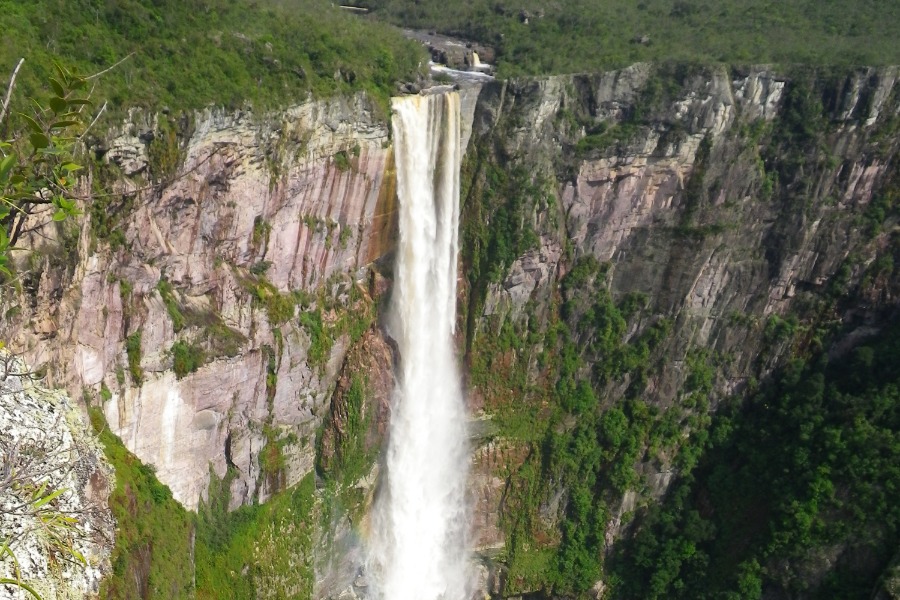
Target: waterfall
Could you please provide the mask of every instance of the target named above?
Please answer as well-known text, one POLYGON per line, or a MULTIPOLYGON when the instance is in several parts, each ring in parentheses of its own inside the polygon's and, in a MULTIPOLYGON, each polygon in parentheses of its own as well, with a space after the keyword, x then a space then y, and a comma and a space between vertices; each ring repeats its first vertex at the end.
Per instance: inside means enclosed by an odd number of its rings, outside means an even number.
POLYGON ((465 493, 469 457, 466 430, 466 414, 454 350, 459 204, 460 131, 460 100, 456 91, 447 94, 394 98, 393 103, 393 124, 398 183, 400 236, 397 254, 389 331, 399 345, 400 361, 392 408, 385 477, 374 511, 369 563, 378 600, 466 600, 468 596, 468 516, 465 493))

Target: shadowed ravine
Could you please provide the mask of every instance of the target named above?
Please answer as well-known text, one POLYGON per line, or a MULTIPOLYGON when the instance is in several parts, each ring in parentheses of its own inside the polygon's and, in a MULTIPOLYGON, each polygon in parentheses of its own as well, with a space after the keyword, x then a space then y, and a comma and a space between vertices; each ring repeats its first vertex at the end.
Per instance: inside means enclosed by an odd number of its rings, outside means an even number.
POLYGON ((452 341, 455 326, 456 274, 458 247, 460 139, 460 101, 455 93, 398 98, 393 101, 393 125, 397 162, 400 237, 395 271, 396 277, 389 330, 398 345, 401 358, 394 397, 386 462, 386 478, 376 503, 369 560, 376 598, 383 600, 454 600, 467 598, 468 512, 465 497, 468 457, 465 409, 452 341))

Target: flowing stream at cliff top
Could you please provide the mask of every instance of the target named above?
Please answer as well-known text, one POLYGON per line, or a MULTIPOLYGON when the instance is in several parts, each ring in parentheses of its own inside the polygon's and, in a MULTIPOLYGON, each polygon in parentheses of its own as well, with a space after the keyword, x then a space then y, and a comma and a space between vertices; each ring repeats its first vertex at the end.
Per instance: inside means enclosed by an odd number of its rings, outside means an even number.
POLYGON ((460 101, 457 92, 393 99, 393 127, 397 168, 400 237, 397 252, 390 332, 399 345, 400 363, 394 394, 384 482, 374 510, 370 565, 378 600, 466 600, 468 595, 468 515, 465 494, 468 460, 465 408, 453 345, 455 318, 458 241, 460 144, 460 101))

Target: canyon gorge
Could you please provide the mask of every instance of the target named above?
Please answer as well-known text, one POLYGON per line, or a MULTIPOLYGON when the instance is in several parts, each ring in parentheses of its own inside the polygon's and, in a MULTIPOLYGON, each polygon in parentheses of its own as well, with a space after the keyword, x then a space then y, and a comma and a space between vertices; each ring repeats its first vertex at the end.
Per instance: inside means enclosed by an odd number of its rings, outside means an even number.
MULTIPOLYGON (((639 64, 605 73, 525 78, 466 85, 446 96, 415 95, 400 102, 458 101, 459 220, 451 254, 439 258, 452 269, 440 284, 448 304, 416 315, 419 329, 447 329, 447 348, 420 348, 435 362, 459 362, 468 419, 465 444, 427 452, 468 468, 464 492, 468 499, 472 557, 447 578, 468 576, 480 597, 604 597, 617 550, 703 459, 715 414, 761 392, 798 355, 849 361, 858 347, 893 332, 898 308, 900 241, 897 207, 900 132, 899 68, 822 69, 639 64), (587 446, 594 466, 573 457, 587 446)), ((403 248, 403 136, 391 131, 386 108, 361 93, 305 102, 279 112, 213 109, 178 114, 137 110, 92 142, 93 161, 81 183, 83 216, 58 223, 37 211, 14 259, 20 284, 3 288, 0 339, 28 365, 44 367, 46 387, 64 390, 83 415, 65 426, 100 431, 108 451, 147 466, 139 477, 166 486, 148 501, 105 463, 77 485, 95 506, 111 505, 120 528, 94 556, 78 596, 49 583, 43 597, 206 598, 248 585, 248 597, 369 598, 367 543, 382 518, 377 499, 396 458, 387 440, 399 437, 390 418, 395 381, 410 378, 405 350, 416 336, 397 328, 391 306, 404 294, 402 257, 423 252, 403 248), (177 555, 164 555, 143 530, 133 545, 120 544, 124 518, 140 523, 151 506, 172 515, 168 535, 179 540, 177 555), (234 523, 231 536, 217 534, 216 523, 234 523)), ((836 570, 847 569, 877 583, 874 598, 897 598, 899 548, 866 546, 865 538, 882 540, 872 523, 814 553, 770 560, 765 598, 813 598, 836 570)), ((462 415, 454 413, 431 430, 407 432, 435 445, 462 415)), ((461 471, 420 465, 424 479, 461 471)), ((110 531, 111 516, 98 511, 92 529, 110 531)), ((387 594, 395 600, 414 597, 414 590, 387 594)), ((436 385, 419 372, 418 390, 436 385)), ((436 169, 449 178, 456 165, 436 169)))

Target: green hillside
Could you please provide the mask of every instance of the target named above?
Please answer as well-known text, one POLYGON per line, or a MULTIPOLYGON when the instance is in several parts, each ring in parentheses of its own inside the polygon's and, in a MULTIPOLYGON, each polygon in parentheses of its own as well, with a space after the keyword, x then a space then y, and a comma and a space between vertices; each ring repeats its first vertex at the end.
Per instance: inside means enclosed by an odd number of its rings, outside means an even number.
POLYGON ((545 2, 538 0, 471 0, 451 2, 444 0, 366 0, 361 3, 373 9, 376 17, 405 26, 457 34, 496 46, 501 75, 600 71, 637 62, 666 60, 735 63, 798 63, 822 65, 879 65, 900 63, 900 4, 892 0, 872 0, 847 3, 830 0, 618 0, 576 0, 545 2))
POLYGON ((196 108, 211 104, 237 106, 247 101, 262 107, 281 105, 305 98, 308 94, 321 95, 366 89, 382 96, 389 94, 397 80, 413 77, 424 55, 416 44, 406 41, 393 28, 357 19, 324 0, 285 0, 268 2, 245 0, 0 0, 0 79, 6 80, 20 58, 27 59, 18 80, 17 91, 30 96, 45 87, 55 59, 86 76, 101 71, 128 57, 122 64, 98 79, 94 97, 109 101, 112 106, 169 106, 173 108, 196 108))

